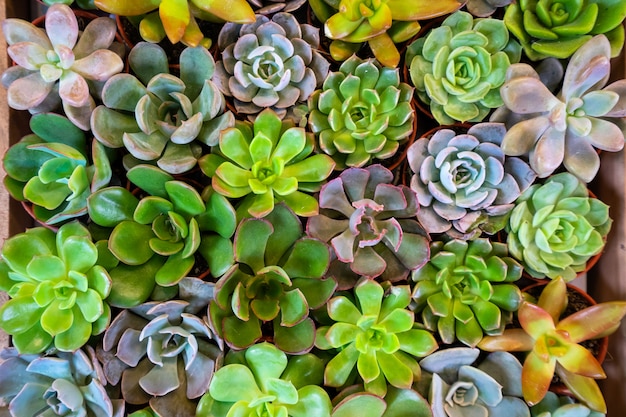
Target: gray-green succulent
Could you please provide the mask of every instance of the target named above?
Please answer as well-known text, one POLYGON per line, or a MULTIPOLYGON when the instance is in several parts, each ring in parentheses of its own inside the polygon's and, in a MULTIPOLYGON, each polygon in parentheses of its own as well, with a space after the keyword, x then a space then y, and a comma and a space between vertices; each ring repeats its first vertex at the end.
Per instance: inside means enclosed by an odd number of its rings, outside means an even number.
POLYGON ((568 396, 561 396, 549 391, 541 401, 530 408, 531 416, 534 417, 604 417, 605 414, 588 408, 586 405, 577 402, 572 398, 568 396))

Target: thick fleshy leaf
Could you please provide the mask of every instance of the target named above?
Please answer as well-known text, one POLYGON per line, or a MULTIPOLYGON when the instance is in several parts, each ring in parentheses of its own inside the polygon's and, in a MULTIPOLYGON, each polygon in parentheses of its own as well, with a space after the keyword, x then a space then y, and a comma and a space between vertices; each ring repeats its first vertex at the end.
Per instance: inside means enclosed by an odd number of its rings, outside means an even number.
POLYGON ((596 337, 617 325, 626 314, 626 302, 617 301, 598 304, 579 311, 565 318, 558 323, 557 329, 567 332, 572 342, 576 343, 596 337))

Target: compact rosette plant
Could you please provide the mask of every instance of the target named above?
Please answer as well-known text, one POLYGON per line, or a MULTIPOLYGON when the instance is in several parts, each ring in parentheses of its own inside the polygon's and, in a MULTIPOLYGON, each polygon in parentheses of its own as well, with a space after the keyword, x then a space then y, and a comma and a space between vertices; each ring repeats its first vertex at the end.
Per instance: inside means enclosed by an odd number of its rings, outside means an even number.
POLYGON ((591 39, 575 52, 566 68, 561 91, 555 95, 544 84, 534 69, 526 64, 515 64, 508 69, 506 81, 500 91, 503 102, 510 113, 497 113, 492 121, 504 121, 509 129, 502 142, 502 148, 507 155, 527 157, 533 170, 542 178, 548 177, 563 164, 567 170, 585 182, 590 182, 598 172, 600 159, 595 148, 615 152, 621 150, 624 145, 623 117, 626 116, 625 93, 626 80, 619 80, 607 86, 610 73, 610 44, 605 35, 598 35, 591 39))
POLYGON ((509 219, 506 229, 507 233, 507 245, 512 256, 519 260, 527 273, 536 278, 553 278, 562 277, 567 281, 573 280, 579 272, 585 270, 587 261, 593 256, 601 252, 612 223, 609 217, 609 207, 601 201, 590 196, 584 184, 570 173, 560 173, 550 177, 542 184, 534 184, 519 197, 509 219))
POLYGON ((340 65, 339 71, 330 73, 320 90, 316 90, 309 99, 309 123, 313 132, 318 136, 321 149, 333 157, 337 164, 337 169, 348 167, 361 167, 369 163, 373 159, 387 159, 394 155, 401 144, 407 141, 414 129, 415 113, 410 104, 414 89, 400 80, 399 69, 382 67, 375 59, 363 60, 354 55, 340 65))
POLYGON ((522 276, 522 266, 508 255, 506 245, 480 238, 473 241, 452 240, 446 243, 438 241, 431 244, 431 258, 427 264, 413 272, 412 279, 416 282, 412 296, 416 304, 414 308, 416 312, 420 312, 425 326, 432 331, 438 331, 443 343, 450 344, 457 340, 473 348, 482 338, 484 334, 502 334, 506 324, 512 322, 512 313, 518 309, 523 295, 514 283, 522 276))
POLYGON ((131 309, 125 309, 116 317, 105 332, 102 347, 97 353, 100 360, 103 364, 104 374, 110 384, 120 386, 122 396, 128 404, 138 405, 149 404, 151 408, 158 416, 179 417, 194 415, 197 399, 207 391, 216 365, 221 363, 223 353, 219 346, 211 341, 212 334, 204 320, 194 314, 198 311, 182 300, 169 300, 171 301, 146 303, 131 309))
POLYGON ((8 45, 7 52, 16 65, 10 67, 2 73, 1 82, 7 89, 7 100, 10 107, 19 110, 29 110, 32 114, 55 110, 62 105, 64 113, 76 126, 83 130, 90 130, 89 118, 96 105, 93 96, 98 97, 103 82, 123 70, 123 62, 119 55, 113 51, 116 29, 115 23, 112 19, 104 17, 93 20, 80 32, 75 14, 70 7, 64 4, 53 4, 46 13, 45 31, 24 20, 12 18, 6 19, 2 22, 2 31, 8 45))
POLYGON ((532 417, 604 417, 605 414, 590 409, 583 404, 578 403, 572 398, 568 396, 561 396, 549 391, 544 398, 530 409, 532 417))
POLYGON ((255 13, 265 15, 270 15, 279 12, 291 13, 301 8, 305 4, 307 3, 307 0, 247 0, 254 9, 255 13))
POLYGON ((499 89, 504 82, 507 68, 513 63, 519 62, 521 54, 521 46, 510 37, 507 28, 501 20, 488 18, 484 19, 475 19, 467 12, 459 11, 452 14, 425 36, 418 39, 409 46, 406 53, 406 61, 409 66, 411 79, 416 88, 417 95, 422 102, 428 105, 433 116, 439 124, 448 125, 457 122, 479 122, 485 119, 491 110, 502 105, 499 89))
POLYGON ((500 145, 506 132, 504 125, 497 123, 481 123, 473 126, 463 134, 458 134, 452 129, 442 129, 435 132, 430 138, 424 137, 416 141, 408 150, 407 159, 412 171, 411 188, 416 192, 420 206, 417 216, 424 228, 430 233, 445 233, 452 238, 475 239, 483 233, 494 234, 503 228, 516 200, 535 180, 536 176, 528 164, 519 158, 505 157, 500 145))
POLYGON ((238 218, 249 217, 264 217, 273 210, 276 202, 283 202, 299 216, 308 217, 318 214, 318 201, 308 193, 317 192, 333 170, 335 164, 330 156, 321 154, 311 155, 314 149, 314 139, 312 135, 305 132, 304 128, 298 127, 290 120, 282 121, 272 109, 266 109, 258 115, 252 126, 250 122, 239 122, 235 127, 225 130, 220 137, 218 146, 214 147, 211 153, 202 157, 199 163, 204 174, 211 177, 213 190, 231 199, 244 198, 236 204, 238 218))
POLYGON ((420 369, 415 357, 423 357, 432 353, 438 348, 436 341, 430 332, 421 328, 414 321, 414 314, 407 309, 411 301, 409 287, 401 285, 397 286, 385 285, 385 287, 371 279, 363 278, 354 288, 354 299, 350 294, 334 296, 327 304, 327 311, 332 324, 318 328, 315 343, 316 348, 336 353, 326 365, 324 375, 324 385, 331 387, 340 387, 352 384, 357 374, 363 382, 365 390, 384 398, 389 385, 401 389, 410 389, 414 381, 420 378, 420 369), (354 371, 355 365, 357 370, 356 375, 354 371))
POLYGON ((371 165, 365 168, 350 168, 322 187, 319 197, 321 213, 308 219, 307 226, 307 234, 330 244, 337 259, 332 261, 331 270, 339 282, 341 288, 350 288, 362 276, 395 282, 406 278, 411 271, 424 264, 429 256, 428 237, 415 218, 418 208, 416 195, 407 186, 392 186, 393 174, 382 165, 371 165))
POLYGON ((111 309, 105 301, 111 289, 111 280, 106 270, 98 264, 98 250, 88 230, 76 221, 61 225, 56 233, 47 228, 37 227, 9 238, 4 242, 0 264, 0 290, 7 292, 11 298, 0 307, 0 327, 12 337, 12 343, 22 354, 42 353, 52 346, 61 351, 71 352, 85 345, 91 336, 103 333, 111 320, 111 309))
POLYGON ((288 114, 296 104, 304 104, 314 90, 320 86, 327 75, 330 63, 317 51, 320 43, 319 29, 307 24, 300 24, 292 14, 280 12, 270 18, 259 14, 255 23, 243 25, 233 24, 226 24, 220 32, 217 45, 222 53, 222 60, 217 63, 215 81, 225 95, 234 97, 234 104, 237 111, 242 114, 247 114, 252 119, 265 108, 271 108, 282 118, 286 117, 297 118, 292 114, 288 114))
POLYGON ((135 75, 120 74, 111 78, 104 86, 102 94, 103 104, 95 109, 91 117, 91 127, 95 138, 109 148, 126 148, 130 154, 126 156, 124 161, 127 169, 139 163, 148 162, 156 163, 161 169, 173 174, 180 174, 192 169, 203 152, 202 145, 213 146, 218 142, 220 132, 234 125, 234 115, 229 111, 225 112, 225 99, 212 80, 215 68, 215 62, 209 52, 204 47, 187 48, 180 54, 180 77, 169 74, 166 52, 157 45, 141 42, 134 47, 129 55, 129 64, 135 75))
POLYGON ((478 415, 489 417, 530 417, 529 408, 522 399, 521 377, 522 373, 522 366, 518 359, 508 352, 494 352, 479 360, 480 350, 471 348, 450 348, 437 351, 419 362, 423 373, 420 385, 430 399, 433 417, 457 417, 478 415))
POLYGON ((6 405, 0 406, 0 411, 4 416, 19 417, 40 415, 55 416, 124 417, 124 401, 112 400, 105 389, 107 383, 102 374, 102 369, 91 347, 86 347, 85 351, 79 349, 73 352, 56 352, 48 356, 30 355, 20 355, 15 348, 6 348, 0 352, 0 397, 6 405))
POLYGON ((337 282, 331 277, 325 277, 330 257, 329 246, 318 240, 304 236, 300 219, 284 204, 278 204, 272 212, 262 219, 248 218, 240 222, 234 237, 235 264, 219 278, 215 286, 215 297, 209 306, 209 315, 212 328, 233 349, 246 348, 259 340, 270 324, 274 344, 284 352, 296 354, 309 351, 313 346, 315 335, 315 326, 308 311, 323 306, 333 293, 337 282))
POLYGON ((562 318, 568 303, 567 290, 564 279, 558 278, 547 283, 535 305, 529 301, 523 301, 517 314, 521 328, 506 329, 501 336, 487 336, 477 345, 481 350, 492 351, 528 352, 524 361, 521 380, 524 399, 531 406, 540 402, 546 395, 555 373, 574 396, 592 410, 602 413, 606 413, 605 401, 595 379, 607 377, 600 364, 590 351, 580 344, 584 341, 609 335, 615 331, 626 312, 626 301, 607 302, 590 306, 562 318))
POLYGON ((500 8, 507 6, 513 2, 513 0, 468 0, 466 4, 467 11, 469 11, 473 16, 482 17, 486 17, 491 16, 494 12, 500 8))
POLYGON ((32 204, 33 215, 40 223, 56 224, 85 215, 87 211, 87 198, 94 192, 108 184, 112 176, 112 171, 108 156, 102 144, 92 141, 90 154, 87 151, 88 144, 84 132, 71 123, 67 118, 53 113, 40 113, 30 118, 30 127, 33 133, 24 137, 8 149, 3 160, 3 166, 7 175, 4 179, 4 186, 14 199, 32 204))
POLYGON ((622 23, 626 15, 626 6, 624 2, 608 0, 529 0, 514 2, 505 9, 504 21, 512 34, 519 40, 527 57, 534 61, 541 60, 547 57, 568 58, 578 49, 595 35, 604 34, 610 39, 611 49, 611 56, 616 57, 620 52, 624 43, 624 28, 622 23))

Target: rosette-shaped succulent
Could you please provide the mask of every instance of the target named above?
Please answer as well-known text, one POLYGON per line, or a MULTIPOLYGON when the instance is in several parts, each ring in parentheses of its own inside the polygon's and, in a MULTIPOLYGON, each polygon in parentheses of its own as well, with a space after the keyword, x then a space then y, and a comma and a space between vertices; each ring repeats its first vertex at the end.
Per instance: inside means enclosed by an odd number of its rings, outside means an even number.
POLYGON ((481 123, 473 126, 464 134, 457 134, 451 129, 440 129, 430 138, 420 138, 408 150, 407 159, 414 174, 411 180, 411 188, 417 193, 420 209, 417 215, 421 223, 429 233, 445 233, 454 238, 472 239, 480 236, 481 232, 492 234, 502 229, 505 225, 507 216, 514 207, 514 202, 535 180, 536 176, 527 163, 518 158, 510 157, 506 158, 500 146, 507 129, 501 123, 481 123))
POLYGON ((76 17, 70 7, 64 4, 53 4, 46 13, 45 31, 24 20, 11 18, 2 21, 2 30, 8 45, 7 52, 16 65, 8 68, 2 75, 2 83, 7 89, 7 99, 10 107, 35 113, 51 111, 62 105, 66 115, 74 124, 83 130, 89 130, 89 117, 96 104, 91 94, 98 96, 101 83, 123 70, 123 62, 119 55, 109 49, 114 42, 116 30, 115 21, 106 17, 98 18, 92 21, 80 33, 76 17))
POLYGON ((484 334, 501 334, 505 327, 512 319, 512 312, 517 310, 522 300, 522 295, 518 287, 513 283, 522 276, 522 266, 508 255, 506 245, 481 238, 472 241, 452 240, 446 243, 438 241, 431 244, 431 260, 413 273, 412 278, 416 283, 412 295, 416 303, 415 311, 421 313, 425 326, 432 331, 438 331, 443 343, 452 344, 456 339, 473 348, 482 338, 484 334))
POLYGON ((626 80, 620 80, 606 86, 610 75, 610 45, 605 35, 598 35, 587 42, 573 55, 566 69, 561 92, 555 96, 542 82, 534 69, 525 64, 516 64, 510 67, 507 78, 501 89, 501 95, 505 105, 512 113, 495 119, 505 122, 509 129, 502 142, 502 147, 506 155, 527 156, 533 169, 542 178, 549 176, 563 164, 567 170, 585 182, 590 182, 598 172, 600 161, 596 148, 607 151, 620 151, 624 145, 624 129, 622 120, 626 115, 626 80))
POLYGON ((417 40, 409 46, 406 55, 406 61, 410 67, 410 76, 420 100, 429 106, 433 116, 439 124, 448 125, 457 122, 481 122, 491 110, 502 105, 499 89, 505 80, 506 70, 511 64, 519 61, 521 54, 521 48, 517 42, 509 37, 508 29, 500 19, 473 19, 472 14, 460 11, 451 15, 442 22, 440 26, 433 29, 425 36, 417 40))
POLYGON ((547 57, 568 58, 594 35, 605 34, 609 37, 611 45, 611 56, 617 56, 623 47, 624 41, 624 30, 622 23, 626 15, 626 4, 609 0, 529 0, 513 2, 506 10, 504 20, 511 33, 520 41, 526 56, 534 61, 543 59, 547 57))
POLYGON ((196 404, 193 400, 203 395, 207 390, 216 365, 221 362, 223 353, 211 340, 211 333, 205 321, 195 315, 187 302, 179 300, 172 301, 147 303, 131 309, 125 309, 114 319, 104 335, 102 350, 98 350, 98 356, 104 366, 104 373, 109 383, 116 385, 120 383, 122 396, 128 404, 140 405, 148 403, 156 415, 164 417, 185 417, 195 415, 196 404))
POLYGON ((326 79, 321 90, 316 90, 309 100, 310 115, 309 120, 312 131, 318 136, 321 149, 336 161, 338 170, 347 166, 358 167, 364 166, 374 158, 385 159, 394 155, 402 143, 406 141, 413 131, 415 114, 410 104, 414 89, 405 83, 401 83, 398 69, 381 67, 374 59, 362 60, 354 55, 342 64, 338 72, 331 73, 326 79))
POLYGON ((18 143, 10 147, 3 158, 3 166, 7 174, 3 184, 15 199, 32 203, 33 214, 38 221, 49 224, 55 224, 84 215, 87 211, 87 197, 110 182, 112 172, 104 146, 93 140, 91 152, 87 153, 87 140, 83 132, 62 116, 50 113, 40 113, 30 118, 30 128, 35 133, 23 137, 18 143))
POLYGON ((414 324, 414 314, 407 309, 411 301, 409 286, 386 286, 386 289, 376 282, 364 276, 354 288, 355 300, 343 295, 333 297, 327 304, 328 316, 335 322, 330 326, 323 326, 318 329, 315 343, 317 348, 325 350, 337 349, 337 353, 326 365, 324 376, 324 385, 332 387, 343 387, 354 374, 355 365, 366 390, 381 397, 385 396, 388 384, 401 389, 409 389, 420 374, 419 367, 415 357, 423 357, 437 350, 437 343, 431 333, 414 324))
POLYGON ((110 294, 111 280, 106 270, 98 263, 98 251, 88 230, 78 222, 74 221, 61 226, 56 233, 46 228, 37 227, 7 239, 4 243, 0 265, 0 290, 7 292, 11 299, 0 307, 0 327, 12 337, 12 343, 20 353, 40 353, 53 346, 62 351, 73 351, 84 345, 91 336, 103 332, 110 321, 111 313, 109 306, 103 301, 110 294))
POLYGON ((311 155, 314 149, 314 137, 305 132, 304 128, 295 127, 293 121, 282 121, 272 109, 265 109, 256 119, 252 126, 248 123, 240 123, 235 127, 224 131, 212 153, 201 158, 200 167, 207 176, 212 177, 212 185, 215 191, 229 198, 237 198, 244 197, 237 207, 238 218, 252 216, 263 217, 272 211, 276 202, 283 202, 298 215, 306 217, 316 215, 319 209, 317 200, 306 192, 316 192, 333 170, 335 164, 331 157, 321 154, 311 155))
POLYGON ((221 31, 218 40, 218 46, 222 53, 222 60, 217 63, 215 81, 225 95, 234 97, 234 104, 237 111, 253 118, 264 108, 272 108, 281 118, 285 118, 290 108, 299 103, 304 103, 326 77, 330 65, 317 50, 320 44, 319 29, 307 24, 300 24, 293 15, 286 13, 276 13, 271 19, 259 14, 255 23, 243 25, 233 24, 226 24, 221 31))
POLYGON ((125 147, 131 154, 124 160, 127 169, 141 161, 152 161, 165 171, 175 174, 186 172, 193 168, 202 153, 201 144, 212 146, 217 143, 221 131, 234 125, 234 117, 231 112, 225 112, 225 99, 211 79, 215 69, 215 63, 209 52, 204 47, 187 48, 180 54, 180 78, 169 74, 167 55, 158 45, 141 42, 134 47, 129 56, 130 65, 136 75, 120 74, 111 78, 104 86, 102 96, 104 104, 95 109, 92 116, 92 130, 96 139, 111 148, 125 147))
MULTIPOLYGON (((307 225, 307 234, 330 244, 337 258, 333 263, 348 264, 351 271, 345 271, 351 275, 356 275, 352 284, 361 276, 372 278, 380 277, 381 280, 398 281, 406 278, 411 270, 416 269, 427 261, 429 252, 427 235, 414 217, 419 210, 415 193, 406 186, 394 186, 392 172, 380 165, 372 165, 365 168, 350 168, 324 186, 319 195, 321 213, 309 219, 307 225)), ((337 277, 345 286, 348 279, 345 273, 336 273, 337 277)))
POLYGON ((591 257, 601 252, 612 222, 609 216, 609 207, 598 199, 590 197, 584 184, 568 172, 551 176, 544 184, 534 184, 519 197, 509 219, 506 229, 508 233, 507 244, 511 255, 520 261, 530 275, 539 278, 551 278, 562 277, 567 281, 573 280, 579 272, 584 270, 587 262, 591 257))
POLYGON ((257 14, 270 15, 275 13, 280 12, 290 13, 297 10, 305 4, 308 0, 247 0, 253 8, 257 14))
POLYGON ((438 351, 421 360, 420 365, 423 372, 421 386, 428 385, 428 391, 433 417, 459 417, 474 416, 497 417, 530 417, 529 408, 521 398, 522 394, 521 380, 522 366, 518 359, 508 352, 495 352, 488 355, 477 364, 480 350, 471 348, 451 348, 438 351), (424 385, 424 380, 431 381, 424 385))
POLYGON ((473 16, 482 17, 486 17, 490 16, 499 8, 504 7, 512 3, 514 0, 468 0, 466 4, 467 9, 473 16))
POLYGON ((534 417, 604 417, 605 414, 590 409, 586 406, 584 404, 578 403, 572 398, 568 396, 559 396, 552 392, 547 392, 545 397, 538 403, 530 408, 531 416, 534 417))
POLYGON ((289 353, 301 353, 312 349, 315 337, 315 327, 308 310, 319 308, 330 298, 336 287, 336 281, 330 277, 324 278, 329 263, 330 253, 328 246, 321 241, 304 236, 300 220, 286 205, 280 204, 264 219, 248 218, 240 222, 234 237, 235 264, 219 279, 215 287, 215 298, 208 307, 212 329, 233 348, 246 348, 261 338, 264 323, 271 324, 274 343, 282 350, 289 353))
POLYGON ((79 349, 73 352, 59 352, 51 356, 21 355, 13 348, 6 348, 0 352, 0 397, 6 406, 0 406, 1 415, 15 417, 42 416, 124 417, 124 402, 110 399, 105 389, 106 381, 92 348, 87 347, 85 352, 79 349))
POLYGON ((285 417, 330 416, 332 406, 327 393, 320 387, 323 363, 320 359, 311 354, 289 358, 283 352, 273 345, 265 342, 250 347, 243 352, 227 355, 225 365, 215 372, 206 395, 202 398, 195 415, 199 417, 225 417, 230 416, 253 417, 285 417))

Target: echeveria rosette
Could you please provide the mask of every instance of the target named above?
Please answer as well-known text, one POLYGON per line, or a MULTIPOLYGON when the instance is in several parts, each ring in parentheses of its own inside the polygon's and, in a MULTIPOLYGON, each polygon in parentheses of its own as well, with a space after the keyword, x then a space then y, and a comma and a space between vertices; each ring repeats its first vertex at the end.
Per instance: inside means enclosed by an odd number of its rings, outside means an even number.
POLYGON ((500 91, 504 104, 512 113, 496 120, 507 123, 508 130, 502 142, 502 147, 506 155, 527 156, 531 166, 541 178, 548 177, 563 164, 567 170, 585 182, 590 182, 598 172, 600 159, 595 148, 615 152, 624 147, 624 128, 622 120, 626 113, 626 80, 620 80, 606 86, 610 75, 610 45, 605 35, 598 35, 586 42, 571 58, 565 72, 562 89, 556 96, 542 82, 534 69, 525 64, 513 64, 507 73, 507 79, 500 91))
POLYGON ((267 15, 271 15, 278 12, 283 12, 290 13, 300 9, 303 5, 307 3, 307 0, 247 0, 253 8, 257 14, 267 15))
POLYGON ((329 326, 323 326, 317 329, 316 347, 323 350, 337 349, 336 354, 326 365, 324 376, 324 385, 331 387, 343 387, 354 374, 354 366, 364 383, 365 390, 381 397, 385 396, 388 384, 400 389, 410 389, 415 379, 419 379, 419 366, 415 358, 429 355, 437 349, 437 343, 432 334, 414 323, 414 313, 407 309, 411 301, 409 286, 383 286, 375 281, 363 277, 354 288, 354 300, 344 295, 335 296, 327 304, 328 317, 335 323, 329 326))
POLYGON ((52 352, 47 356, 19 354, 15 348, 6 348, 0 352, 0 397, 3 401, 0 411, 4 416, 18 417, 39 415, 56 416, 123 417, 125 408, 123 401, 111 399, 105 388, 107 383, 102 374, 102 370, 92 348, 88 346, 84 350, 78 349, 73 352, 52 352))
POLYGON ((600 303, 579 310, 568 316, 562 317, 568 303, 566 282, 560 277, 549 282, 543 290, 536 304, 526 301, 522 302, 517 314, 521 328, 506 329, 501 336, 487 336, 477 345, 481 350, 489 351, 528 352, 524 361, 521 380, 523 396, 527 403, 532 406, 540 402, 549 390, 554 374, 558 375, 560 379, 577 399, 593 410, 602 413, 606 413, 606 404, 595 379, 606 377, 601 365, 591 352, 579 343, 605 336, 614 332, 626 313, 626 302, 622 301, 600 303))
POLYGON ((102 94, 103 104, 95 109, 91 117, 92 130, 97 140, 111 148, 126 148, 130 154, 123 160, 127 169, 137 164, 149 162, 154 163, 169 173, 178 174, 191 170, 203 152, 202 145, 213 146, 217 143, 221 131, 234 125, 234 116, 230 111, 225 112, 225 98, 211 79, 215 69, 215 63, 209 52, 204 47, 187 48, 180 54, 180 77, 169 74, 167 55, 160 46, 141 42, 134 47, 129 56, 130 65, 136 75, 120 74, 111 78, 104 86, 102 94))
POLYGON ((51 113, 39 113, 30 118, 30 127, 34 133, 23 137, 20 141, 9 148, 3 159, 3 166, 7 175, 4 179, 4 186, 15 199, 31 203, 34 216, 40 222, 48 224, 57 224, 87 214, 87 198, 94 192, 108 184, 112 176, 110 162, 104 147, 96 141, 92 141, 91 152, 87 153, 87 140, 83 131, 76 127, 65 117, 51 113))
POLYGON ((468 0, 466 4, 467 11, 470 12, 473 16, 480 17, 487 17, 492 15, 499 8, 505 7, 513 2, 513 0, 468 0))
POLYGON ((273 210, 276 202, 283 202, 299 216, 309 217, 317 214, 319 209, 317 200, 307 193, 319 191, 326 178, 332 173, 335 164, 330 156, 321 154, 311 155, 314 149, 314 139, 312 135, 305 132, 304 128, 295 127, 293 121, 282 121, 272 109, 266 109, 258 115, 253 124, 241 122, 234 127, 224 131, 212 153, 201 158, 200 166, 204 174, 212 178, 212 186, 215 191, 231 199, 244 198, 236 204, 238 217, 264 217, 273 210))
POLYGON ((481 122, 491 110, 502 105, 499 89, 504 82, 507 68, 520 60, 521 49, 518 43, 509 37, 508 30, 501 20, 488 18, 484 19, 475 19, 468 12, 458 11, 451 15, 425 36, 418 39, 409 46, 406 53, 406 61, 409 66, 411 79, 416 88, 416 92, 420 100, 429 106, 432 114, 439 124, 448 125, 459 122, 481 122))
POLYGON ((250 346, 262 337, 262 325, 271 323, 274 343, 283 351, 295 354, 309 351, 313 346, 315 335, 315 327, 308 310, 322 307, 336 289, 336 281, 331 277, 325 277, 330 258, 330 250, 326 244, 318 240, 304 236, 300 219, 284 204, 278 204, 272 212, 262 219, 250 218, 241 221, 234 236, 234 246, 235 264, 219 278, 215 286, 215 298, 209 306, 209 315, 212 328, 231 348, 240 349, 250 346))
POLYGON ((110 384, 120 386, 122 396, 127 404, 140 405, 149 403, 150 407, 159 416, 185 417, 195 415, 196 400, 207 391, 216 365, 222 362, 223 351, 211 340, 212 334, 204 319, 196 316, 185 300, 171 300, 163 302, 151 302, 120 312, 105 332, 101 348, 98 352, 98 357, 103 364, 104 374, 110 384))
POLYGON ((549 391, 541 401, 530 408, 531 414, 532 417, 604 417, 605 414, 590 409, 583 404, 577 402, 572 398, 568 396, 561 396, 549 391))
POLYGON ((7 89, 7 100, 10 107, 20 110, 29 110, 32 114, 54 110, 62 104, 65 114, 76 126, 85 131, 90 129, 89 118, 95 106, 93 95, 97 97, 102 83, 123 70, 123 61, 118 54, 110 50, 115 39, 116 25, 112 19, 104 17, 93 20, 80 33, 76 17, 70 7, 64 4, 53 4, 46 13, 45 31, 24 20, 12 18, 2 21, 2 30, 8 45, 7 52, 16 65, 10 67, 2 73, 2 83, 7 89))
POLYGON ((620 1, 608 0, 527 0, 514 2, 505 9, 504 21, 510 31, 520 42, 527 57, 535 62, 550 56, 561 59, 569 58, 572 54, 595 35, 604 34, 610 39, 612 57, 619 55, 624 43, 624 29, 622 23, 626 15, 626 4, 620 1))
POLYGON ((324 23, 325 36, 332 40, 329 48, 331 56, 337 61, 343 61, 359 50, 366 41, 375 57, 383 66, 394 67, 398 66, 401 57, 396 44, 407 41, 418 33, 421 27, 419 21, 430 19, 452 13, 464 5, 465 1, 461 0, 444 0, 436 2, 417 0, 398 1, 394 0, 310 0, 311 8, 319 20, 324 23))
POLYGON ((20 353, 30 354, 43 352, 50 347, 63 351, 73 351, 85 345, 91 336, 102 333, 110 322, 111 310, 105 301, 111 289, 111 280, 106 270, 98 264, 98 251, 88 230, 76 221, 62 225, 56 233, 47 228, 37 227, 9 238, 4 242, 0 264, 0 289, 12 297, 0 307, 0 327, 12 337, 12 343, 20 353))
POLYGON ((392 184, 393 176, 389 170, 380 165, 371 165, 364 168, 350 168, 322 187, 319 197, 321 213, 312 217, 307 221, 307 234, 330 244, 337 259, 331 263, 331 269, 339 282, 341 288, 345 289, 353 286, 360 276, 395 282, 406 278, 411 271, 424 264, 429 258, 428 237, 414 216, 418 211, 418 205, 415 193, 406 186, 396 186, 392 184))
POLYGON ((218 46, 222 53, 222 60, 217 63, 215 82, 225 95, 234 97, 234 104, 238 113, 248 115, 251 120, 265 108, 271 108, 282 118, 295 118, 290 112, 294 106, 305 103, 314 90, 320 86, 327 75, 330 63, 317 51, 320 44, 319 29, 307 24, 300 24, 292 14, 280 12, 270 17, 258 15, 255 23, 243 25, 226 24, 221 31, 218 40, 218 46))
POLYGON ((562 277, 567 281, 573 280, 577 274, 585 269, 587 261, 603 249, 612 221, 609 217, 609 207, 600 200, 590 196, 584 184, 571 174, 561 173, 549 177, 545 183, 533 185, 519 197, 509 219, 506 229, 507 233, 507 245, 512 256, 519 260, 527 273, 536 278, 553 278, 562 277))
POLYGON ((492 235, 503 228, 517 198, 534 182, 536 175, 525 161, 515 157, 506 157, 500 146, 507 130, 502 123, 481 123, 473 126, 466 133, 458 134, 453 130, 444 128, 437 131, 429 138, 425 137, 419 139, 408 149, 407 158, 412 171, 411 188, 416 192, 420 207, 417 217, 428 233, 444 233, 453 238, 473 239, 478 237, 484 232, 492 235))
POLYGON ((453 417, 476 416, 497 417, 501 416, 518 417, 530 417, 529 408, 522 399, 522 390, 521 383, 522 365, 516 357, 507 352, 493 352, 479 360, 480 350, 473 348, 456 347, 438 351, 419 361, 423 373, 419 385, 429 398, 433 417, 453 417))
POLYGON ((208 390, 199 404, 195 415, 199 417, 225 417, 230 416, 253 417, 307 417, 312 416, 329 417, 332 409, 331 401, 324 389, 320 387, 323 364, 321 360, 312 355, 288 358, 285 353, 270 343, 264 342, 252 346, 237 355, 235 360, 230 361, 227 354, 225 365, 216 371, 212 379, 208 390))
POLYGON ((316 90, 309 99, 309 123, 312 130, 318 137, 321 149, 333 157, 337 164, 337 169, 348 167, 362 167, 373 159, 387 159, 394 155, 401 144, 407 141, 414 129, 415 112, 410 104, 414 89, 400 80, 398 69, 382 67, 375 59, 363 60, 354 55, 340 65, 339 71, 330 73, 320 90, 316 90))
POLYGON ((507 324, 512 321, 512 313, 518 309, 523 297, 515 282, 522 276, 522 267, 517 261, 508 256, 506 245, 480 238, 469 242, 455 239, 445 243, 439 241, 431 243, 431 258, 427 264, 413 272, 412 279, 416 282, 412 296, 415 301, 415 311, 421 313, 426 328, 438 332, 444 343, 451 344, 457 339, 467 345, 473 347, 481 340, 484 334, 501 334, 507 324))

